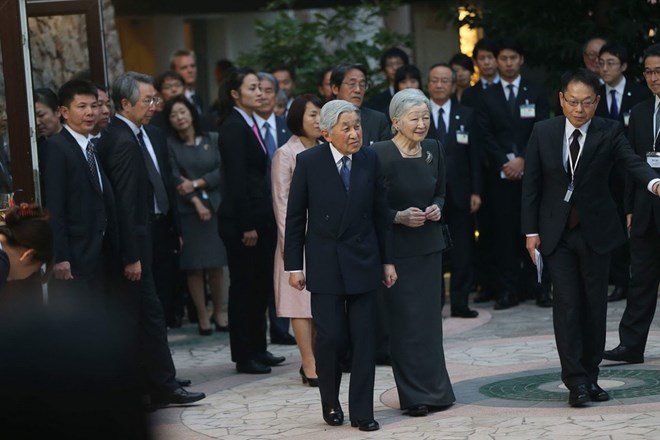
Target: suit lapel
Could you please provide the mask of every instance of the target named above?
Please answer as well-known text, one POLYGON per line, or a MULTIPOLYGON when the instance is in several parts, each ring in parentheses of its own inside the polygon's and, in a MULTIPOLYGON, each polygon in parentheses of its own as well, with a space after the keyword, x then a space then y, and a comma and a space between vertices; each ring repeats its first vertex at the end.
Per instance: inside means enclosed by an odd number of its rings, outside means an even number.
MULTIPOLYGON (((361 192, 366 188, 368 177, 366 160, 362 151, 359 151, 352 156, 351 165, 350 188, 347 194, 346 202, 338 235, 341 236, 346 230, 350 224, 351 219, 355 218, 353 212, 359 208, 358 203, 362 199, 361 192)), ((343 190, 343 184, 340 177, 340 182, 343 190)))
MULTIPOLYGON (((83 169, 88 178, 90 183, 96 192, 100 195, 102 195, 98 182, 94 182, 93 177, 89 169, 89 164, 86 157, 77 141, 73 137, 66 129, 63 129, 63 133, 69 141, 69 146, 73 149, 73 154, 79 159, 80 165, 83 169)), ((98 157, 95 157, 96 161, 98 167, 98 157)))
POLYGON ((581 157, 578 162, 578 166, 576 170, 575 183, 577 187, 580 184, 584 175, 588 169, 591 162, 600 144, 600 141, 603 135, 600 123, 601 120, 594 118, 589 126, 581 157))

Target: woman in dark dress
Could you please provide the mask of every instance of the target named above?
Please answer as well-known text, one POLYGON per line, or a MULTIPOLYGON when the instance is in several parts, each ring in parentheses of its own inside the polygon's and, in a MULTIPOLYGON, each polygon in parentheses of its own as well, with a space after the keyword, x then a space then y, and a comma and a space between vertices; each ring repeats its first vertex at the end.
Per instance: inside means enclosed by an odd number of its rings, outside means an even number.
POLYGON ((381 162, 386 180, 391 219, 393 223, 393 243, 395 260, 399 281, 384 293, 390 320, 390 346, 393 369, 401 406, 410 416, 424 416, 431 410, 444 408, 452 404, 455 399, 446 368, 442 340, 442 252, 445 247, 440 221, 445 193, 445 161, 438 142, 434 140, 424 140, 430 125, 430 102, 419 89, 406 89, 395 94, 390 105, 390 114, 394 136, 392 140, 373 144, 381 162))

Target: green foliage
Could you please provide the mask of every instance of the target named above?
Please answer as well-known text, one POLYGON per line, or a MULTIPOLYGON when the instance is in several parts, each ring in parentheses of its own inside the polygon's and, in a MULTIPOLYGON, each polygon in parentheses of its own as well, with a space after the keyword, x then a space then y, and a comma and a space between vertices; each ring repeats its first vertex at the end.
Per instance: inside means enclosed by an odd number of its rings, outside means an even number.
MULTIPOLYGON (((262 70, 267 70, 280 65, 294 66, 296 73, 296 93, 317 92, 318 72, 324 68, 344 62, 361 63, 368 67, 371 74, 378 74, 379 68, 378 61, 382 52, 392 46, 412 48, 412 37, 379 27, 373 37, 367 40, 361 38, 361 30, 371 27, 399 5, 400 0, 363 0, 359 6, 340 6, 330 9, 315 12, 309 21, 302 20, 296 17, 291 10, 296 0, 275 0, 268 5, 267 10, 278 10, 275 19, 256 21, 256 30, 260 42, 253 50, 241 54, 238 60, 239 64, 262 70)), ((370 89, 369 93, 375 93, 378 89, 370 89)))

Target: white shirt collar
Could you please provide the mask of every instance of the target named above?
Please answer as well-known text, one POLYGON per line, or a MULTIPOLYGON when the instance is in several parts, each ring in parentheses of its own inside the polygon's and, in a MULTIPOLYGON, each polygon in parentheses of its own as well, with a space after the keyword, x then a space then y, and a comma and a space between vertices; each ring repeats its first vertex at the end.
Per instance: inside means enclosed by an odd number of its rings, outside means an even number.
POLYGON ((75 140, 83 150, 85 152, 88 145, 90 137, 82 134, 75 131, 70 127, 66 124, 64 124, 64 128, 72 135, 75 140))
POLYGON ((504 90, 508 93, 507 87, 509 84, 513 84, 514 88, 514 92, 518 90, 520 85, 521 79, 521 75, 518 75, 513 81, 509 82, 508 82, 501 78, 500 82, 504 90))
POLYGON ((569 145, 572 139, 573 132, 577 129, 580 131, 581 135, 579 142, 582 147, 586 138, 586 135, 591 122, 591 120, 588 121, 579 128, 572 125, 568 119, 566 119, 565 124, 565 137, 569 145))
POLYGON ((136 136, 140 131, 140 127, 139 127, 134 123, 122 115, 118 113, 117 112, 116 117, 119 119, 125 122, 131 129, 136 136))
POLYGON ((338 164, 342 159, 345 156, 349 157, 349 159, 352 159, 352 154, 346 155, 343 154, 336 149, 332 143, 329 143, 330 148, 335 164, 338 164))
POLYGON ((258 128, 263 129, 264 123, 268 122, 271 129, 275 130, 276 128, 276 122, 275 113, 271 113, 269 117, 266 120, 261 117, 256 113, 254 113, 254 117, 257 122, 257 124, 258 128))
POLYGON ((500 77, 499 72, 496 72, 496 74, 494 78, 490 81, 484 78, 480 78, 482 88, 485 88, 489 83, 492 84, 496 84, 500 82, 500 77))
POLYGON ((250 127, 251 129, 254 124, 254 122, 253 118, 244 111, 238 107, 234 105, 234 109, 244 118, 246 122, 250 127))
POLYGON ((618 84, 613 87, 612 87, 607 84, 605 84, 606 92, 607 95, 610 95, 610 91, 612 90, 616 90, 617 94, 621 96, 623 96, 624 91, 626 83, 626 79, 624 75, 622 77, 618 84))
POLYGON ((451 99, 448 99, 444 104, 440 105, 431 100, 431 109, 433 114, 438 114, 440 107, 444 110, 445 115, 449 115, 451 110, 451 99))

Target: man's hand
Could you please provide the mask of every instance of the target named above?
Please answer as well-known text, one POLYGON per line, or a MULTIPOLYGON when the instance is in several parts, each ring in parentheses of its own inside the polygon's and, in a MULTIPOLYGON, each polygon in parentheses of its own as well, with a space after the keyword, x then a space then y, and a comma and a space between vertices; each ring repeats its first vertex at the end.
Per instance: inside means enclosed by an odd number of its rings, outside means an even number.
POLYGON ((660 196, 660 182, 656 182, 653 186, 652 189, 655 194, 659 196, 660 196))
POLYGON ((289 285, 294 288, 295 288, 300 291, 301 291, 305 288, 306 282, 304 273, 301 271, 299 272, 291 272, 289 275, 289 285))
POLYGON ((520 180, 522 177, 524 169, 524 159, 521 157, 517 157, 505 163, 502 167, 502 170, 507 178, 507 179, 512 180, 520 180))
POLYGON ((245 232, 243 234, 242 242, 245 246, 250 247, 256 246, 258 238, 258 235, 256 230, 253 230, 245 232))
POLYGON ((402 224, 409 227, 420 227, 425 223, 426 219, 426 213, 418 208, 414 207, 411 207, 405 210, 397 212, 395 219, 395 223, 402 224))
POLYGON ((426 220, 433 221, 439 221, 441 217, 441 211, 440 209, 437 205, 433 204, 429 206, 424 210, 426 220))
POLYGON ((526 248, 533 263, 535 265, 537 264, 535 252, 540 246, 541 242, 540 238, 537 234, 536 236, 531 236, 526 238, 526 248))
POLYGON ((479 210, 482 202, 479 194, 471 194, 470 201, 470 213, 474 214, 475 213, 479 210))
POLYGON ((629 231, 630 230, 632 226, 632 222, 633 214, 626 214, 626 227, 629 231))
POLYGON ((139 260, 135 262, 128 264, 124 267, 124 276, 130 281, 139 281, 141 278, 141 264, 139 260))
POLYGON ((53 266, 53 275, 55 279, 62 280, 67 280, 75 278, 72 276, 70 262, 66 261, 58 263, 53 266))
POLYGON ((395 283, 397 279, 397 276, 394 264, 383 264, 383 284, 388 288, 392 287, 395 283))

